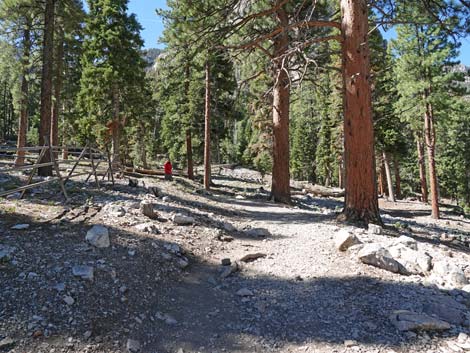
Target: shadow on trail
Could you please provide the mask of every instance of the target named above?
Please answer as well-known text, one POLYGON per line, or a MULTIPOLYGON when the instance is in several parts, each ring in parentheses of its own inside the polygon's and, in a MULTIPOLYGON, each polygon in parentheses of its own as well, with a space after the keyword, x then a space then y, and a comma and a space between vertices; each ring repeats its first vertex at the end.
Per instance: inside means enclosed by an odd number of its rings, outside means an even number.
MULTIPOLYGON (((76 345, 100 342, 100 351, 124 352, 127 338, 138 339, 142 344, 142 352, 176 352, 182 348, 186 352, 243 352, 264 351, 264 345, 282 347, 289 344, 300 345, 312 343, 342 345, 345 340, 352 339, 367 345, 383 345, 399 349, 406 338, 390 323, 389 316, 394 310, 409 310, 444 316, 446 320, 454 320, 457 326, 452 335, 465 331, 460 325, 468 308, 455 302, 448 292, 403 282, 390 282, 368 277, 326 277, 297 280, 295 271, 289 274, 289 278, 281 278, 251 271, 248 267, 226 279, 219 278, 222 267, 208 264, 198 257, 189 257, 190 267, 183 271, 171 264, 180 257, 166 250, 171 243, 160 238, 110 227, 111 248, 97 249, 86 244, 83 239, 89 226, 64 222, 56 224, 40 224, 27 217, 10 214, 1 219, 2 244, 16 247, 13 259, 17 264, 8 264, 0 269, 0 335, 12 337, 21 344, 22 351, 37 351, 41 343, 59 344, 72 337, 76 345), (71 267, 80 263, 95 267, 95 277, 92 282, 73 277, 71 267), (9 227, 18 222, 30 224, 30 230, 13 232, 9 227), (48 330, 48 337, 31 338, 31 330, 48 330), (235 293, 243 287, 252 291, 253 296, 241 297, 235 293), (176 320, 169 323, 159 318, 157 312, 167 314, 176 320), (64 304, 64 295, 73 296, 75 305, 64 304), (41 317, 36 327, 28 328, 35 316, 41 317), (65 291, 59 292, 53 287, 59 283, 64 283, 65 291), (92 332, 89 340, 83 338, 86 331, 92 332), (129 250, 136 251, 134 256, 129 255, 129 250)), ((458 292, 464 302, 470 303, 469 293, 458 292)))

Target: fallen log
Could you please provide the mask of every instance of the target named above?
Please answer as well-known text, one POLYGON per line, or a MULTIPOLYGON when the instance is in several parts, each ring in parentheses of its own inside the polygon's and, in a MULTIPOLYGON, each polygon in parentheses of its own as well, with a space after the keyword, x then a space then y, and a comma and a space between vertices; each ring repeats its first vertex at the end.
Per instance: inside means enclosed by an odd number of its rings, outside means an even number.
POLYGON ((319 185, 309 184, 304 184, 302 189, 304 193, 307 193, 322 197, 344 197, 345 193, 344 189, 336 188, 332 188, 319 185))
MULTIPOLYGON (((137 175, 141 175, 160 176, 164 176, 165 174, 163 169, 159 169, 153 170, 148 169, 136 168, 126 167, 124 171, 126 173, 132 173, 137 175)), ((184 172, 180 171, 173 169, 172 175, 176 176, 184 176, 184 172)))

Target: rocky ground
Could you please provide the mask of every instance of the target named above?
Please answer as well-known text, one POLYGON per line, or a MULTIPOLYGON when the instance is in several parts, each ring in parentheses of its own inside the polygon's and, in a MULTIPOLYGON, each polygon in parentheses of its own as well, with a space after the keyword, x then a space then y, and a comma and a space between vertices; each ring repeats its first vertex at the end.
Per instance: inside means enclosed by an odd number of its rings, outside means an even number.
POLYGON ((130 187, 125 179, 99 189, 92 184, 73 182, 67 185, 72 202, 64 204, 56 186, 51 185, 19 200, 14 196, 0 201, 0 352, 172 352, 176 353, 203 352, 461 352, 470 351, 470 254, 470 221, 447 207, 440 222, 429 219, 429 207, 413 201, 381 202, 386 228, 371 227, 367 230, 336 223, 336 214, 341 208, 341 200, 297 195, 294 207, 283 207, 269 202, 260 176, 248 170, 223 170, 214 179, 215 185, 210 194, 200 190, 202 185, 177 178, 173 183, 152 179, 139 180, 139 187, 130 187))

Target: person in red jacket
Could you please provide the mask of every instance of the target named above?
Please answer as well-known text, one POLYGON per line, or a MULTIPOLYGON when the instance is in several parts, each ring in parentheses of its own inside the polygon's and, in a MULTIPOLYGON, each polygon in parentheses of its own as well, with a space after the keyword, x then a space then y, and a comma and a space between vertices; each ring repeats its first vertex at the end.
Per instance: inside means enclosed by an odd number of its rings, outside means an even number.
POLYGON ((164 165, 165 180, 172 181, 172 165, 170 159, 168 159, 164 165))

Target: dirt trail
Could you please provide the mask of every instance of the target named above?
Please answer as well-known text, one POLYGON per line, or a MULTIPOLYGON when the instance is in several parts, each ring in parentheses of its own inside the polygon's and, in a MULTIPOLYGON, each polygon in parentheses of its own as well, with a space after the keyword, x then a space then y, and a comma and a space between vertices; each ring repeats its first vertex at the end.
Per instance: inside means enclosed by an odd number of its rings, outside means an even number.
MULTIPOLYGON (((156 210, 165 218, 179 212, 194 217, 195 225, 178 226, 169 222, 152 222, 159 230, 150 235, 136 232, 135 227, 144 220, 133 205, 148 197, 144 191, 118 186, 112 191, 90 191, 96 204, 106 207, 90 219, 45 223, 36 221, 38 217, 51 217, 44 213, 61 214, 63 206, 26 201, 3 201, 0 206, 5 216, 0 223, 3 234, 0 243, 17 248, 13 264, 0 271, 4 291, 0 293, 0 341, 11 336, 15 343, 0 349, 7 352, 126 352, 127 339, 138 340, 141 352, 157 353, 236 352, 401 352, 453 352, 449 345, 470 330, 467 326, 455 326, 450 330, 440 334, 399 332, 388 318, 394 310, 420 311, 433 303, 443 306, 455 297, 470 307, 470 299, 464 293, 439 289, 426 283, 424 277, 399 275, 359 263, 353 252, 340 253, 335 249, 334 236, 343 225, 336 224, 335 213, 341 205, 337 200, 299 197, 298 207, 284 207, 266 201, 266 194, 257 184, 234 178, 220 177, 214 190, 209 194, 197 190, 198 186, 183 180, 176 183, 157 183, 166 199, 154 199, 156 210), (94 223, 104 224, 110 229, 112 249, 97 250, 84 244, 84 233, 94 223), (71 278, 70 267, 78 262, 95 266, 96 278, 92 283, 71 278), (224 259, 241 266, 228 276, 220 276, 229 267, 220 265, 224 259), (31 224, 30 230, 15 233, 9 227, 20 222, 31 224), (244 263, 239 260, 249 254, 259 254, 255 261, 244 263), (270 231, 264 236, 253 235, 249 231, 258 228, 270 231), (62 302, 65 293, 77 302, 68 306, 62 302), (65 291, 57 293, 55 287, 60 280, 65 283, 65 291), (190 265, 180 268, 179 263, 187 258, 190 265), (44 323, 32 325, 39 315, 44 323), (125 216, 115 216, 123 206, 125 216)), ((423 215, 426 208, 412 203, 383 204, 385 223, 408 222, 417 232, 420 245, 452 256, 454 261, 469 262, 468 251, 442 244, 435 240, 444 229, 469 233, 468 224, 459 217, 447 214, 447 219, 436 223, 423 215)), ((363 232, 359 236, 364 242, 387 241, 394 238, 386 234, 374 235, 363 232)), ((85 200, 91 196, 80 191, 77 195, 85 200)))

